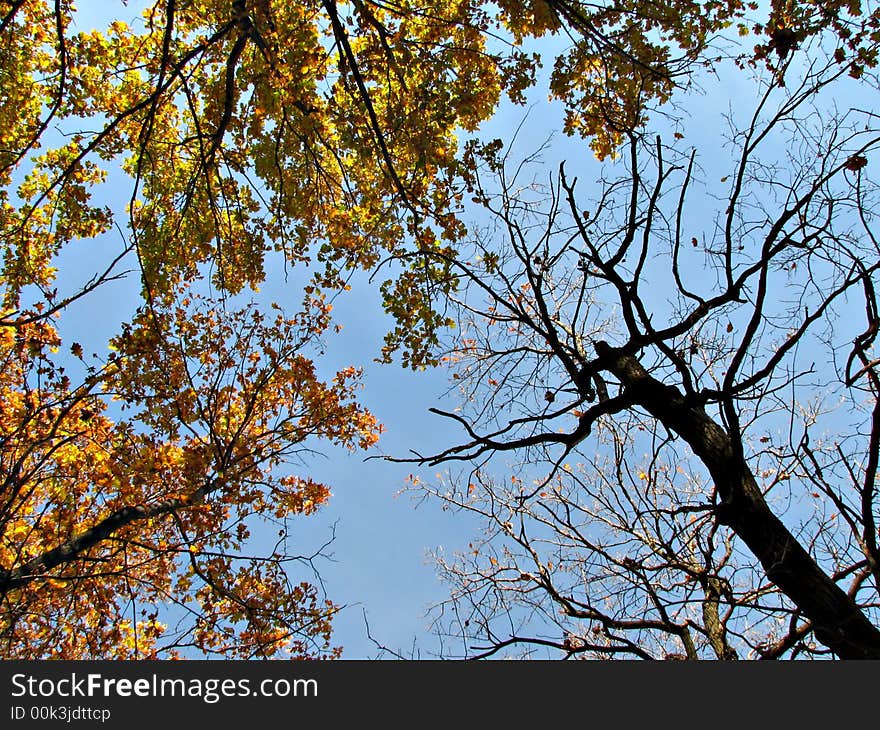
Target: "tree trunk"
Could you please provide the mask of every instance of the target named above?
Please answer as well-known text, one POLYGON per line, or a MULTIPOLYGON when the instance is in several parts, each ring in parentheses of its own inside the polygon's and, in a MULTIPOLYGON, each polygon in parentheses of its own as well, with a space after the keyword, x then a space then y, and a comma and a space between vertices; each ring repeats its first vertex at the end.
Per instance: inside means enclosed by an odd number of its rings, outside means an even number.
POLYGON ((880 630, 872 624, 853 601, 820 567, 768 507, 751 471, 723 428, 710 418, 701 406, 689 403, 676 387, 665 385, 651 376, 634 357, 603 342, 594 344, 602 368, 610 371, 618 378, 629 395, 667 428, 681 436, 705 465, 713 479, 721 501, 715 512, 719 523, 729 526, 761 562, 767 576, 812 622, 817 639, 843 659, 880 659, 880 630))

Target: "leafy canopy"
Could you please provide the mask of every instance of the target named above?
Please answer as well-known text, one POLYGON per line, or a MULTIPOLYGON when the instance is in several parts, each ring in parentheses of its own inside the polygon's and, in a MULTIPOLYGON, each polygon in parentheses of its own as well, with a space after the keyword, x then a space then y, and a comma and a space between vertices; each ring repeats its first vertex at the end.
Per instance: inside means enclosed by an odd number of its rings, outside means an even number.
MULTIPOLYGON (((438 329, 452 322, 436 302, 455 289, 459 279, 449 263, 466 231, 459 214, 473 173, 458 141, 494 113, 504 95, 522 104, 541 64, 554 63, 549 92, 566 103, 568 132, 589 138, 597 157, 613 156, 624 134, 685 83, 718 32, 749 10, 740 0, 672 3, 667 7, 632 0, 603 4, 558 0, 482 4, 463 0, 350 1, 156 0, 138 16, 122 2, 107 29, 95 29, 69 0, 9 0, 0 5, 0 289, 0 478, 0 632, 8 657, 168 656, 189 648, 226 656, 335 655, 328 638, 333 609, 312 585, 290 579, 289 520, 311 512, 329 497, 327 487, 291 473, 290 459, 320 439, 355 449, 373 444, 381 428, 355 399, 358 371, 350 368, 322 381, 313 358, 331 329, 329 302, 357 270, 390 272, 378 288, 393 320, 380 357, 417 368, 437 363, 438 329), (86 354, 102 344, 60 340, 70 319, 131 269, 137 274, 143 304, 112 338, 107 357, 86 354), (284 266, 308 282, 285 303, 302 302, 294 315, 241 303, 272 268, 284 266), (250 529, 278 527, 279 541, 270 555, 251 554, 250 529), (83 283, 57 267, 71 257, 92 262, 95 275, 83 283), (114 247, 113 256, 98 261, 98 241, 114 247), (175 604, 171 626, 159 607, 175 604)), ((846 41, 841 50, 855 74, 875 64, 866 44, 877 25, 853 4, 775 4, 767 32, 777 51, 828 25, 846 41)), ((751 59, 767 57, 767 43, 751 59)))

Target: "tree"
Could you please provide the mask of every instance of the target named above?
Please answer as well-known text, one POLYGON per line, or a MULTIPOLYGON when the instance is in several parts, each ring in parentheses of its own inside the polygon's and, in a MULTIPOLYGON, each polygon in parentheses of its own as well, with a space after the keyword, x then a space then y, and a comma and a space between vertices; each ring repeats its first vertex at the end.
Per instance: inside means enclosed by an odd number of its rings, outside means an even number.
MULTIPOLYGON (((416 369, 437 364, 441 331, 453 323, 445 304, 462 281, 460 247, 467 244, 462 201, 476 174, 474 153, 457 142, 493 114, 503 95, 522 104, 543 60, 555 58, 549 91, 567 104, 567 131, 585 136, 598 157, 610 157, 708 61, 713 35, 749 10, 741 2, 681 2, 663 10, 639 1, 598 4, 561 0, 498 3, 227 0, 156 0, 129 24, 116 17, 106 30, 94 30, 67 0, 11 0, 0 7, 0 74, 4 96, 0 114, 0 232, 2 263, 0 461, 3 479, 0 549, 0 633, 8 656, 168 656, 192 651, 227 656, 334 656, 328 633, 334 608, 311 583, 293 580, 286 569, 297 561, 286 521, 313 511, 329 496, 327 488, 290 472, 294 461, 323 441, 349 448, 369 447, 381 429, 356 399, 357 369, 319 377, 322 342, 333 334, 330 308, 357 271, 390 272, 377 288, 393 321, 379 356, 416 369), (104 346, 67 335, 78 310, 134 271, 142 303, 110 338, 110 355, 87 354, 104 346), (291 301, 261 307, 249 299, 270 274, 290 272, 291 301), (269 555, 252 553, 251 531, 279 521, 279 543, 269 555), (74 255, 93 261, 94 275, 82 282, 59 266, 74 255), (570 39, 565 48, 532 49, 544 36, 570 39)), ((826 32, 845 39, 842 66, 857 76, 873 68, 873 20, 847 4, 775 6, 764 45, 743 62, 774 61, 826 32)))
POLYGON ((534 173, 537 155, 520 162, 498 141, 470 146, 474 172, 469 181, 484 227, 449 265, 462 282, 452 299, 461 336, 450 338, 446 358, 462 395, 459 409, 434 411, 459 423, 467 435, 459 445, 411 461, 451 469, 445 477, 412 481, 447 507, 479 514, 486 529, 462 554, 436 556, 452 596, 437 608, 436 628, 448 652, 478 657, 544 651, 564 657, 717 658, 808 656, 880 658, 880 504, 876 485, 880 439, 877 281, 880 258, 876 226, 877 187, 870 162, 880 143, 875 111, 856 89, 877 83, 821 32, 798 46, 750 55, 734 57, 719 73, 753 70, 758 95, 754 110, 729 112, 728 159, 715 148, 703 153, 687 144, 687 121, 654 128, 637 122, 624 131, 620 161, 607 165, 595 185, 587 189, 562 166, 545 181, 534 173))
MULTIPOLYGON (((109 657, 169 656, 193 650, 225 656, 335 656, 329 635, 334 608, 311 583, 294 580, 287 569, 312 558, 297 555, 289 544, 290 520, 315 511, 329 494, 327 487, 291 473, 291 460, 321 439, 350 448, 369 447, 380 431, 372 416, 355 402, 358 372, 350 367, 323 383, 313 359, 330 324, 330 297, 344 286, 350 270, 373 267, 381 251, 393 252, 420 223, 395 213, 396 202, 427 198, 443 231, 456 223, 443 215, 449 138, 455 124, 472 124, 494 103, 496 85, 476 81, 492 67, 480 61, 481 37, 461 33, 459 54, 430 52, 440 19, 406 30, 422 63, 398 67, 393 85, 380 84, 388 31, 366 7, 338 9, 334 3, 156 2, 133 27, 116 19, 106 31, 75 31, 77 17, 69 2, 6 2, 0 20, 4 101, 0 115, 0 203, 3 207, 2 413, 0 455, 3 476, 0 555, 0 629, 6 657, 109 657), (80 342, 61 342, 58 327, 106 284, 124 276, 128 265, 139 275, 144 305, 112 340, 110 357, 89 356, 80 342), (314 280, 293 296, 303 302, 300 313, 264 312, 237 295, 263 281, 267 257, 274 265, 315 266, 314 280), (123 243, 84 285, 57 273, 57 254, 115 230, 123 243), (279 531, 271 554, 253 554, 248 538, 256 528, 279 531), (125 174, 131 182, 127 210, 108 194, 107 178, 125 174), (446 103, 424 108, 437 94, 450 95, 446 103), (359 12, 359 28, 345 30, 359 12), (407 85, 421 93, 402 96, 407 85)), ((412 349, 419 350, 434 313, 422 306, 411 315, 427 321, 408 330, 412 349)))
MULTIPOLYGON (((370 446, 379 432, 373 417, 353 400, 358 374, 351 368, 326 385, 317 379, 314 364, 300 352, 327 325, 324 311, 266 322, 260 313, 249 308, 228 312, 193 298, 173 308, 144 311, 112 341, 113 352, 100 368, 90 365, 84 382, 76 388, 49 352, 61 344, 52 325, 41 322, 4 328, 2 389, 3 539, 0 581, 3 598, 3 642, 6 657, 137 657, 176 654, 188 647, 229 657, 335 654, 329 645, 330 621, 335 609, 309 582, 293 582, 286 568, 310 558, 293 555, 288 547, 294 517, 313 513, 329 496, 328 487, 276 469, 318 437, 352 448, 370 446), (275 550, 262 556, 247 549, 251 529, 277 530, 275 550), (127 417, 109 418, 114 402, 137 412, 127 417), (177 608, 176 623, 166 637, 168 606, 177 608)), ((72 344, 73 354, 83 358, 81 344, 72 344)))
POLYGON ((3 471, 0 554, 0 633, 8 656, 165 656, 189 648, 228 656, 333 654, 328 637, 332 609, 309 583, 292 584, 284 568, 293 560, 284 523, 271 556, 249 553, 249 529, 311 512, 328 497, 327 487, 290 475, 290 460, 322 438, 351 448, 373 444, 380 428, 353 399, 358 375, 350 368, 322 383, 314 360, 330 327, 330 303, 357 270, 394 269, 379 289, 394 323, 379 356, 417 369, 436 363, 437 330, 451 323, 441 304, 455 282, 434 251, 452 254, 462 237, 459 132, 472 131, 496 109, 502 92, 521 104, 541 60, 518 47, 528 38, 566 31, 576 42, 560 56, 553 92, 564 97, 576 88, 582 110, 601 109, 602 118, 570 125, 596 137, 596 152, 607 155, 619 138, 619 119, 631 121, 633 93, 661 99, 685 77, 711 32, 743 8, 738 1, 707 8, 687 2, 659 15, 635 2, 601 8, 568 0, 484 5, 467 2, 274 2, 270 0, 155 0, 128 24, 126 2, 102 32, 67 0, 11 0, 0 7, 2 106, 0 110, 0 184, 3 309, 0 319, 3 363, 0 461, 3 471), (104 345, 65 336, 78 310, 133 270, 143 304, 111 339, 111 355, 86 354, 104 345), (265 311, 246 298, 274 269, 292 270, 297 314, 265 311), (82 283, 57 267, 74 254, 93 262, 95 275, 82 283), (681 46, 678 59, 656 35, 658 29, 681 46), (170 602, 176 627, 172 632, 159 607, 170 602), (89 241, 116 249, 107 259, 89 241))

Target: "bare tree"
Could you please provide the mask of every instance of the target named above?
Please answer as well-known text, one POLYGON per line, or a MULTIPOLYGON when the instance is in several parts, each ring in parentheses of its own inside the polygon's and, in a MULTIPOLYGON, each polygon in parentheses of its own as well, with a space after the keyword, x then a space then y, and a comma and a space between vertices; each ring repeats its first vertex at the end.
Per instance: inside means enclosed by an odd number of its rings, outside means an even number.
POLYGON ((784 59, 760 85, 756 107, 745 123, 731 114, 730 165, 718 183, 719 150, 687 149, 679 134, 654 137, 641 128, 627 129, 623 154, 588 191, 562 167, 544 183, 529 178, 535 159, 515 165, 496 142, 469 149, 483 165, 468 181, 489 222, 473 236, 473 250, 447 262, 458 278, 458 335, 446 356, 463 396, 461 409, 435 412, 459 422, 468 436, 442 453, 416 456, 414 462, 451 469, 440 482, 416 480, 416 488, 485 519, 485 531, 464 554, 436 556, 452 596, 435 610, 445 654, 483 657, 519 651, 595 657, 690 658, 769 658, 828 655, 844 658, 880 658, 880 562, 876 478, 880 445, 880 362, 873 348, 878 329, 876 286, 880 261, 875 216, 878 190, 867 162, 880 141, 874 112, 836 109, 832 101, 847 81, 847 68, 834 59, 807 67, 784 59))

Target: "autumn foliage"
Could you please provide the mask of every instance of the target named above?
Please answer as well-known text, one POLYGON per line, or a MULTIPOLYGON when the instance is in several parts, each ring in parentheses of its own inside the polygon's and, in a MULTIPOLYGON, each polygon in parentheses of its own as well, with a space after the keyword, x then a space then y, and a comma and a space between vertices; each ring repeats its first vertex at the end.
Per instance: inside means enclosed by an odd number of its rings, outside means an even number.
MULTIPOLYGON (((565 132, 587 140, 596 158, 609 159, 711 59, 715 35, 735 23, 761 40, 738 59, 744 68, 777 63, 820 32, 839 40, 835 61, 856 78, 876 66, 877 20, 852 3, 774 2, 765 24, 747 25, 758 5, 734 0, 669 3, 506 0, 490 5, 462 0, 386 3, 365 0, 170 0, 112 5, 109 21, 96 20, 66 0, 8 0, 0 4, 0 299, 0 640, 5 657, 331 657, 339 654, 330 637, 334 605, 302 574, 309 562, 291 541, 292 525, 329 499, 329 487, 312 481, 293 458, 315 448, 367 449, 382 429, 357 399, 360 372, 355 365, 322 376, 321 347, 334 335, 330 300, 346 291, 355 272, 367 271, 391 319, 377 359, 416 369, 438 364, 441 332, 454 323, 447 302, 463 281, 457 257, 469 235, 463 215, 470 197, 479 196, 477 168, 501 149, 464 141, 506 101, 522 105, 546 66, 550 95, 565 105, 565 132), (139 306, 101 343, 65 335, 122 279, 139 292, 139 306), (258 306, 254 296, 270 273, 292 272, 286 301, 258 306), (73 261, 89 261, 90 276, 76 275, 73 261), (277 535, 272 551, 256 551, 267 535, 277 535)), ((866 158, 854 156, 843 167, 857 174, 866 158)), ((488 275, 502 270, 489 254, 484 260, 488 275)))
MULTIPOLYGON (((285 570, 288 519, 313 512, 329 497, 328 488, 282 469, 285 459, 316 437, 351 448, 370 446, 377 438, 378 424, 353 400, 358 374, 352 369, 338 373, 331 383, 319 382, 313 363, 299 352, 320 329, 323 315, 290 319, 278 315, 271 323, 250 308, 229 313, 186 298, 172 308, 140 314, 112 342, 110 356, 77 387, 50 356, 61 344, 52 326, 43 322, 3 330, 2 419, 2 462, 4 471, 2 560, 4 600, 4 637, 8 656, 103 656, 134 657, 155 655, 166 627, 158 619, 159 606, 173 605, 195 618, 162 652, 172 656, 188 646, 230 657, 287 653, 299 657, 328 651, 329 623, 334 609, 307 583, 292 584, 285 570), (249 556, 246 548, 253 525, 277 530, 277 549, 268 555, 249 556)), ((70 348, 82 357, 80 344, 70 348)))

